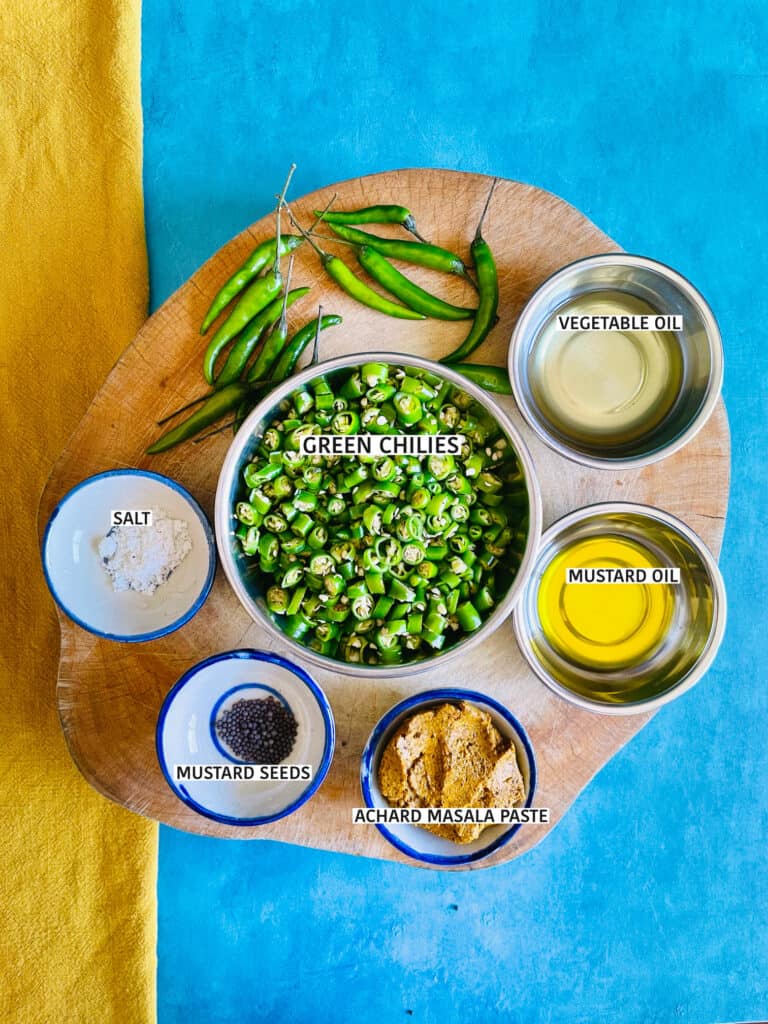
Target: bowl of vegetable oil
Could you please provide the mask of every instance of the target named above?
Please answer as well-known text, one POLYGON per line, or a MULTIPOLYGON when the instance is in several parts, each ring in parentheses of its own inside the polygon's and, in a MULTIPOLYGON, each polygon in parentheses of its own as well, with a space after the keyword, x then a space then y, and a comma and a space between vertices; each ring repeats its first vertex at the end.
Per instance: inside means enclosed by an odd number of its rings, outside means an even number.
POLYGON ((534 293, 518 319, 509 348, 509 373, 517 403, 528 424, 548 446, 578 463, 597 468, 637 468, 664 458, 683 447, 707 421, 720 395, 723 373, 722 343, 717 323, 704 298, 681 274, 654 260, 620 252, 581 259, 559 270, 534 293))
POLYGON ((524 594, 514 616, 515 633, 522 653, 540 679, 561 696, 586 709, 613 715, 650 711, 684 693, 702 677, 716 656, 725 629, 726 601, 724 585, 713 555, 691 529, 668 513, 648 506, 620 502, 589 506, 566 515, 544 533, 524 594))

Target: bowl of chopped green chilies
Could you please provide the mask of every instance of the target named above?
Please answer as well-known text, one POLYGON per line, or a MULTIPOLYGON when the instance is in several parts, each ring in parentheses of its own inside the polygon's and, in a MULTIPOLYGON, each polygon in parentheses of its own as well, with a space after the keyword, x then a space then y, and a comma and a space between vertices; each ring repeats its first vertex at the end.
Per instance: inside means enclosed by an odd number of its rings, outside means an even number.
POLYGON ((235 437, 222 467, 216 497, 215 528, 222 566, 239 599, 254 620, 313 663, 355 675, 394 676, 425 670, 480 643, 510 615, 526 581, 541 530, 541 502, 531 457, 515 426, 487 393, 450 368, 420 357, 381 352, 333 359, 305 369, 273 390, 252 412, 235 437))

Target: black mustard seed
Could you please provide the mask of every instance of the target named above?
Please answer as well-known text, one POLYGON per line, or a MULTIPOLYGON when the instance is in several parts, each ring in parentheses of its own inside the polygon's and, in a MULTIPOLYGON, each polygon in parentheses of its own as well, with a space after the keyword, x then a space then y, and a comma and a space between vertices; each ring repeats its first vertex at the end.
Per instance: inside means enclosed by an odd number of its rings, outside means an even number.
POLYGON ((298 725, 291 711, 272 695, 263 698, 239 699, 216 719, 215 727, 220 740, 242 761, 257 764, 277 764, 285 760, 293 749, 298 729, 298 725))

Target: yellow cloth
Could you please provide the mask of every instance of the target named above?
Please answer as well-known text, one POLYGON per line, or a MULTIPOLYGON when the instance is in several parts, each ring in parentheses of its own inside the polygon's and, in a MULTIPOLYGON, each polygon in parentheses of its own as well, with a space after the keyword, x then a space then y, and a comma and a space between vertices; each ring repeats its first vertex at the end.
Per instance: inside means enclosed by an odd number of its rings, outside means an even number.
POLYGON ((0 1020, 5 1024, 131 1024, 155 1020, 155 934, 156 826, 117 807, 91 790, 70 761, 58 722, 54 697, 59 641, 55 611, 41 574, 36 527, 37 503, 50 469, 109 369, 145 318, 147 285, 141 181, 140 3, 129 0, 4 0, 0 6, 0 163, 3 185, 0 219, 3 258, 0 270, 0 364, 2 368, 2 509, 0 699, 0 1020))

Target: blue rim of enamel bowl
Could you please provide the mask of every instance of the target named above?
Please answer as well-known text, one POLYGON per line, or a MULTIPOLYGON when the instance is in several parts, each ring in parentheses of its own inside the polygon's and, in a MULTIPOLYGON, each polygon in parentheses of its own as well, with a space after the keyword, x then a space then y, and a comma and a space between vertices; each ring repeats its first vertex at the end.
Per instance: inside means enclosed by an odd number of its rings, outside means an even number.
MULTIPOLYGON (((447 702, 463 701, 492 709, 511 727, 524 749, 528 760, 529 771, 528 790, 523 807, 527 808, 531 806, 536 787, 536 765, 532 746, 525 730, 516 718, 502 705, 492 698, 476 691, 451 688, 440 688, 419 693, 402 701, 393 707, 382 717, 374 728, 364 749, 361 760, 361 786, 364 802, 369 809, 375 807, 371 788, 371 776, 378 753, 397 719, 410 710, 442 701, 447 702)), ((485 847, 467 854, 443 855, 426 853, 415 849, 400 839, 384 824, 376 823, 376 827, 387 840, 401 852, 414 859, 428 864, 446 866, 466 864, 483 859, 509 842, 520 828, 522 823, 514 824, 485 847)))
POLYGON ((46 525, 42 543, 42 566, 47 586, 58 607, 76 624, 88 632, 105 639, 122 642, 144 642, 160 638, 180 628, 194 617, 207 599, 213 583, 216 567, 216 548, 212 528, 199 504, 187 490, 171 478, 147 470, 131 469, 115 469, 96 474, 83 480, 69 491, 56 505, 46 525), (102 479, 119 476, 148 478, 167 486, 181 495, 199 519, 205 535, 209 554, 207 574, 199 594, 188 610, 173 622, 156 630, 140 634, 121 634, 102 631, 85 621, 66 605, 57 592, 49 571, 47 554, 51 530, 55 520, 66 504, 81 490, 102 479))
POLYGON ((253 649, 240 649, 214 655, 198 663, 185 672, 167 694, 160 711, 155 733, 155 746, 160 767, 167 784, 178 798, 196 812, 219 823, 244 827, 268 824, 291 814, 311 798, 325 779, 332 760, 335 744, 335 724, 330 705, 323 691, 307 672, 298 665, 279 655, 253 649), (246 818, 220 814, 205 807, 193 799, 185 788, 174 782, 168 768, 163 751, 163 729, 168 711, 177 693, 196 675, 211 665, 220 661, 239 659, 266 662, 280 666, 293 674, 305 684, 314 697, 320 709, 325 728, 325 739, 323 753, 318 769, 309 784, 293 802, 274 814, 258 817, 246 818))

